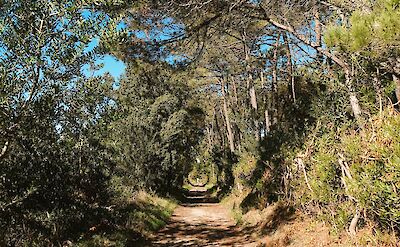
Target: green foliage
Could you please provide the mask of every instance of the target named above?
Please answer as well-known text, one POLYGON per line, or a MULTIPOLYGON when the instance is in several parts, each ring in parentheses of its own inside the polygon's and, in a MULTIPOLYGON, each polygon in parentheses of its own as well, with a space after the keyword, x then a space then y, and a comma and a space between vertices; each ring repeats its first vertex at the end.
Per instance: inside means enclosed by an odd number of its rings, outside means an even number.
POLYGON ((400 33, 400 8, 397 0, 380 0, 375 3, 371 11, 356 10, 351 14, 349 27, 344 26, 332 25, 329 27, 325 38, 327 45, 332 47, 336 46, 344 51, 355 52, 369 52, 370 55, 376 55, 381 54, 383 47, 397 46, 400 33))
POLYGON ((307 198, 306 201, 310 201, 326 208, 326 214, 335 216, 331 221, 338 226, 346 227, 356 207, 365 211, 367 216, 364 220, 376 221, 387 229, 398 227, 400 207, 397 190, 400 181, 398 163, 400 151, 398 130, 400 122, 398 113, 385 111, 382 117, 372 117, 369 123, 364 126, 359 134, 348 128, 344 128, 338 133, 332 132, 321 136, 313 142, 313 152, 308 158, 307 172, 312 190, 297 191, 301 197, 307 198), (341 167, 341 161, 348 165, 350 176, 341 167), (345 155, 343 160, 341 153, 345 155), (349 205, 344 208, 343 204, 349 205))
POLYGON ((159 63, 153 65, 138 61, 128 71, 127 76, 121 82, 121 86, 115 93, 114 97, 121 113, 116 113, 115 119, 110 127, 110 134, 107 142, 111 147, 116 149, 116 157, 118 161, 118 169, 122 176, 126 178, 125 182, 137 187, 144 186, 160 192, 170 192, 182 186, 184 177, 188 172, 195 155, 193 148, 197 144, 201 134, 198 119, 202 119, 202 112, 188 106, 186 100, 188 96, 186 87, 178 76, 172 73, 172 68, 165 64, 159 63))
POLYGON ((114 192, 109 189, 111 176, 115 167, 111 149, 105 146, 103 142, 104 132, 110 120, 107 116, 113 104, 109 97, 113 82, 109 77, 87 78, 82 67, 94 62, 99 51, 86 52, 86 47, 91 40, 96 37, 108 19, 107 15, 99 10, 92 14, 97 18, 85 18, 82 13, 84 9, 93 7, 94 2, 48 1, 8 1, 0 6, 0 90, 0 144, 4 152, 0 157, 0 245, 9 246, 25 246, 62 245, 63 240, 76 240, 81 233, 102 220, 101 215, 106 215, 106 209, 114 192))
POLYGON ((131 245, 140 238, 143 232, 156 230, 166 222, 173 208, 147 197, 139 202, 131 198, 141 189, 151 190, 163 195, 177 193, 189 175, 214 184, 222 197, 234 189, 252 191, 235 207, 238 222, 242 212, 253 206, 261 207, 279 200, 286 200, 330 222, 338 230, 347 227, 356 209, 362 211, 362 223, 376 223, 380 228, 399 231, 400 211, 398 192, 400 182, 400 125, 398 113, 384 109, 398 88, 394 78, 398 73, 400 14, 400 0, 357 1, 332 1, 336 7, 306 6, 318 13, 320 22, 329 22, 323 43, 319 45, 317 21, 301 17, 301 13, 306 7, 295 4, 289 9, 283 2, 270 10, 256 1, 231 5, 230 1, 192 2, 183 8, 175 3, 162 4, 148 1, 98 0, 74 1, 0 1, 0 246, 42 246, 61 245, 79 241, 82 246, 117 245, 131 245), (83 68, 94 65, 98 56, 109 51, 125 59, 128 66, 126 75, 116 84, 110 76, 88 77, 83 68), (350 92, 360 99, 363 116, 355 122, 348 102, 350 92), (88 45, 96 37, 101 44, 92 51, 87 51, 88 45), (316 58, 306 55, 310 50, 309 45, 321 53, 316 58), (278 25, 271 20, 287 20, 290 24, 278 25), (348 11, 348 16, 336 16, 333 7, 341 14, 348 11), (121 20, 131 29, 120 30, 121 20), (169 65, 170 58, 183 60, 169 65), (197 157, 202 164, 195 163, 197 157))
POLYGON ((106 220, 108 221, 91 228, 90 233, 81 236, 74 246, 86 247, 93 246, 118 246, 143 245, 147 236, 153 231, 158 230, 164 226, 171 215, 176 206, 175 202, 142 192, 137 192, 129 195, 131 196, 129 200, 119 202, 117 208, 113 209, 112 216, 106 220), (132 195, 136 195, 134 199, 132 199, 132 195))

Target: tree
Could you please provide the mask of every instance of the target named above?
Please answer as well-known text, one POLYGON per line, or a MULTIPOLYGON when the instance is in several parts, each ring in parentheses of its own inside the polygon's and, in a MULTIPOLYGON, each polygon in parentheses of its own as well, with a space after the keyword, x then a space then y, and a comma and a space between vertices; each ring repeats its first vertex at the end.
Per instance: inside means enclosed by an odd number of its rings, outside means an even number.
POLYGON ((107 150, 98 138, 102 128, 98 128, 108 120, 99 118, 108 110, 109 104, 106 91, 111 89, 110 79, 93 78, 88 80, 82 66, 95 62, 97 51, 88 51, 88 44, 97 36, 107 23, 108 17, 99 10, 89 10, 96 6, 101 7, 101 2, 41 1, 2 1, 0 9, 0 142, 2 146, 0 158, 0 206, 1 244, 15 246, 56 243, 74 235, 73 227, 80 224, 88 224, 98 208, 106 204, 109 196, 107 189, 109 175, 113 169, 113 163, 107 150))
POLYGON ((202 111, 187 103, 189 88, 182 82, 185 78, 184 73, 174 72, 170 65, 163 63, 150 64, 139 60, 134 63, 131 63, 126 76, 121 82, 121 84, 114 97, 119 110, 115 117, 110 129, 111 134, 108 141, 117 151, 117 158, 119 162, 119 169, 123 177, 129 179, 128 183, 136 187, 145 186, 161 193, 177 191, 182 183, 195 154, 193 150, 202 134, 202 111))

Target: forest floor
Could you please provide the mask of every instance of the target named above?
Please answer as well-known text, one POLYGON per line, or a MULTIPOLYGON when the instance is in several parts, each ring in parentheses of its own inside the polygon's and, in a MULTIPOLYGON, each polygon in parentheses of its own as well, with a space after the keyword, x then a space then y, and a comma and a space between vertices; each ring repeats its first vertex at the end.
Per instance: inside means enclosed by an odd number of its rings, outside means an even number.
POLYGON ((235 225, 236 224, 231 218, 226 208, 219 204, 213 203, 205 203, 201 204, 187 205, 180 206, 176 209, 168 225, 153 236, 152 246, 249 246, 258 246, 257 242, 250 232, 244 231, 235 225))
POLYGON ((365 245, 352 243, 337 236, 332 236, 329 231, 329 228, 323 224, 314 222, 309 218, 293 213, 282 205, 278 203, 270 206, 261 211, 252 210, 243 217, 246 224, 238 224, 232 217, 232 212, 222 203, 215 202, 214 198, 208 196, 207 191, 197 187, 187 198, 187 202, 180 205, 175 210, 166 226, 158 232, 154 232, 145 246, 164 247, 193 246, 241 246, 245 247, 276 246, 306 247, 323 246, 372 246, 368 244, 365 245))
POLYGON ((231 217, 228 210, 221 204, 214 202, 213 198, 206 195, 206 191, 201 188, 196 188, 188 198, 188 202, 177 207, 174 212, 169 222, 166 227, 152 236, 150 247, 151 246, 239 246, 250 247, 259 245, 250 228, 246 230, 239 227, 231 217))

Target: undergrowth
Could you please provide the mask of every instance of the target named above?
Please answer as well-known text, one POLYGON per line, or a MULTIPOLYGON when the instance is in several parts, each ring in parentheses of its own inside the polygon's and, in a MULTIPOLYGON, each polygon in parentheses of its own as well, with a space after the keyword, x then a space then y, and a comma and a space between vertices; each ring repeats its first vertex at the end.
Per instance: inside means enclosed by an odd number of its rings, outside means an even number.
MULTIPOLYGON (((394 109, 389 109, 369 118, 355 127, 354 123, 345 124, 338 127, 320 122, 310 129, 302 145, 294 147, 284 142, 280 147, 280 159, 270 155, 268 160, 249 153, 243 154, 233 169, 235 184, 233 191, 224 201, 225 205, 232 210, 232 214, 238 223, 245 224, 249 221, 246 215, 249 211, 257 210, 261 212, 265 209, 280 203, 297 208, 297 212, 311 216, 315 220, 328 225, 333 236, 351 236, 351 230, 357 230, 357 236, 349 238, 347 243, 368 246, 394 246, 399 239, 397 234, 400 230, 400 196, 398 192, 400 187, 400 115, 394 109), (354 229, 351 229, 350 224, 356 214, 360 217, 354 229), (258 174, 257 180, 253 182, 254 174, 258 174)), ((258 221, 263 223, 263 219, 258 212, 259 217, 258 221)))
POLYGON ((91 227, 87 233, 81 235, 80 239, 74 244, 70 242, 71 246, 87 247, 104 246, 135 246, 142 243, 145 243, 147 238, 152 232, 156 231, 165 226, 172 213, 176 206, 176 202, 169 199, 161 198, 155 195, 142 191, 140 191, 133 194, 129 197, 120 197, 118 207, 112 209, 112 219, 106 219, 100 224, 91 227))

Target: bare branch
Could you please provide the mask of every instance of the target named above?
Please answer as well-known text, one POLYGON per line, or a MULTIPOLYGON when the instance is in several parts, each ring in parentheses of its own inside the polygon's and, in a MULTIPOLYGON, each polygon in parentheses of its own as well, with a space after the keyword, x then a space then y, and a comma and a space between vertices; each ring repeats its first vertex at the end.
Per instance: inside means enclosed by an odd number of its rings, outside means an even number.
POLYGON ((4 157, 7 152, 9 146, 9 142, 7 141, 6 141, 1 151, 0 155, 0 159, 4 157))

